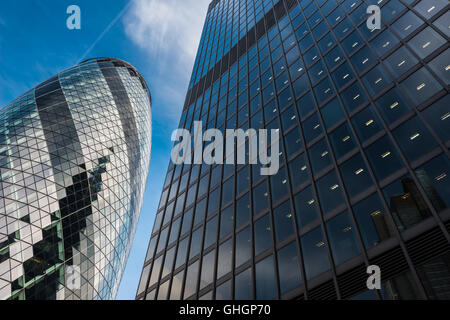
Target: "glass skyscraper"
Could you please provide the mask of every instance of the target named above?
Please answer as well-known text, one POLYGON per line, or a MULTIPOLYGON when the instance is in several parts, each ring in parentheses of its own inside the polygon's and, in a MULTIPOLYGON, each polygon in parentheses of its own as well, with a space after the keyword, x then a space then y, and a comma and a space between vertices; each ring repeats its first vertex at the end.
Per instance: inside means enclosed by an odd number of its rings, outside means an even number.
POLYGON ((107 58, 99 58, 86 61, 51 78, 24 94, 0 111, 0 300, 7 299, 111 299, 115 298, 134 234, 143 199, 150 158, 151 144, 151 99, 149 90, 143 78, 134 67, 123 61, 107 58))
POLYGON ((280 132, 280 170, 273 176, 260 176, 260 165, 169 165, 137 293, 137 299, 450 299, 450 166, 449 162, 450 132, 450 51, 449 47, 450 25, 449 1, 443 0, 213 0, 209 7, 179 126, 192 131, 194 121, 201 120, 204 128, 276 129, 280 132), (381 290, 369 290, 366 284, 368 277, 367 266, 377 265, 381 271, 381 290), (378 5, 381 9, 381 29, 368 29, 368 5, 378 5))

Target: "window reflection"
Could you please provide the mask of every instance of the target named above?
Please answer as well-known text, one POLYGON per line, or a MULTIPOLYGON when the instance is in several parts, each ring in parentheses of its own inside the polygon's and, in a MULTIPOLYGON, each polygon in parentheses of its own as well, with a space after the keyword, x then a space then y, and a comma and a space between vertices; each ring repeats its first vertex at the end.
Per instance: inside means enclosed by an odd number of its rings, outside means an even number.
POLYGON ((254 224, 254 230, 255 252, 255 256, 270 248, 272 245, 272 231, 271 227, 270 218, 268 214, 258 220, 254 224))
POLYGON ((322 273, 330 269, 330 265, 328 257, 326 242, 320 227, 319 227, 301 237, 302 252, 305 266, 305 271, 307 279, 309 280, 322 273))
POLYGON ((289 244, 278 251, 278 259, 280 287, 281 294, 293 289, 300 285, 302 282, 301 274, 300 272, 301 268, 300 261, 298 253, 297 243, 294 241, 289 244))
POLYGON ((231 300, 232 296, 231 295, 231 280, 229 280, 224 283, 216 287, 216 295, 215 299, 218 300, 231 300))
POLYGON ((384 240, 391 238, 394 234, 394 231, 390 222, 387 214, 385 211, 378 194, 375 194, 353 206, 353 209, 355 216, 364 244, 367 249, 377 245, 384 240))
POLYGON ((274 260, 272 255, 257 263, 255 267, 256 285, 256 300, 270 300, 275 298, 276 296, 275 277, 274 260))
POLYGON ((419 62, 408 49, 404 46, 402 46, 385 60, 384 61, 385 65, 387 66, 389 70, 396 78, 400 76, 409 70, 419 62))
POLYGON ((390 139, 386 136, 384 136, 366 149, 366 153, 369 160, 374 173, 378 180, 381 180, 403 167, 403 163, 399 156, 390 139))
POLYGON ((425 119, 441 139, 442 141, 446 141, 450 139, 450 130, 447 129, 450 127, 450 110, 447 108, 450 104, 450 95, 446 95, 446 96, 435 103, 423 111, 422 113, 425 119))
POLYGON ((323 133, 323 130, 318 117, 317 112, 310 117, 306 120, 304 121, 302 125, 305 137, 307 143, 309 143, 323 133))
POLYGON ((394 220, 400 232, 401 232, 415 225, 431 215, 424 199, 421 195, 416 185, 410 176, 404 176, 395 182, 389 185, 382 190, 386 201, 388 204, 394 220))
POLYGON ((236 235, 236 239, 235 266, 238 267, 249 260, 251 257, 251 251, 252 247, 250 227, 247 227, 236 235))
POLYGON ((353 135, 350 130, 348 123, 346 122, 335 130, 329 135, 331 144, 336 158, 338 159, 356 148, 355 141, 353 135))
POLYGON ((427 153, 432 149, 437 146, 437 142, 431 135, 428 129, 424 126, 423 122, 416 117, 414 117, 392 132, 408 160, 412 161, 427 153))
POLYGON ((360 253, 360 248, 357 242, 356 232, 353 225, 348 212, 347 211, 328 221, 326 224, 330 245, 332 252, 335 264, 338 265, 346 261, 360 253))
POLYGON ((423 67, 417 71, 410 76, 400 84, 405 91, 411 99, 411 100, 417 104, 423 103, 423 102, 431 97, 443 88, 434 78, 429 71, 423 67))
POLYGON ((368 171, 360 152, 349 160, 342 164, 340 168, 344 182, 345 187, 347 192, 350 197, 353 197, 360 193, 364 191, 373 185, 373 182, 368 171))
POLYGON ((219 279, 223 276, 230 272, 231 272, 232 266, 232 256, 233 252, 232 247, 232 239, 229 239, 229 240, 219 246, 218 256, 217 273, 217 279, 219 279))
POLYGON ((317 219, 319 213, 316 199, 314 195, 312 186, 311 186, 301 192, 294 197, 295 209, 298 225, 300 229, 305 226, 309 223, 317 219))
POLYGON ((405 14, 392 25, 392 27, 400 36, 404 38, 406 37, 414 31, 421 25, 424 23, 423 20, 418 17, 411 11, 409 11, 405 14))
POLYGON ((289 201, 287 201, 282 204, 273 210, 273 212, 275 223, 275 229, 276 241, 279 242, 285 239, 294 233, 294 224, 293 220, 294 214, 289 201))
POLYGON ((295 189, 297 187, 310 180, 310 172, 306 159, 304 152, 289 163, 289 168, 292 187, 295 189))
POLYGON ((187 270, 183 297, 186 299, 190 297, 196 293, 197 289, 197 282, 199 270, 199 262, 197 259, 197 261, 189 266, 187 270))
POLYGON ((382 96, 376 101, 376 105, 382 116, 387 123, 392 123, 400 118, 407 113, 411 109, 409 105, 404 97, 397 88, 393 88, 382 96))
POLYGON ((416 170, 415 171, 416 176, 425 192, 435 208, 438 212, 442 211, 450 206, 450 166, 449 159, 444 155, 435 158, 416 170))
POLYGON ((330 211, 335 208, 344 203, 344 200, 342 188, 339 183, 336 172, 334 170, 328 174, 317 182, 318 192, 319 196, 319 200, 323 213, 330 211))
POLYGON ((418 289, 412 276, 409 271, 396 276, 381 284, 381 288, 380 292, 383 300, 415 300, 420 299, 420 295, 418 289))
POLYGON ((426 291, 429 298, 433 300, 450 300, 450 254, 448 253, 430 261, 419 266, 418 269, 419 276, 424 286, 426 291))
POLYGON ((253 298, 252 289, 252 277, 251 270, 250 268, 246 270, 237 275, 235 279, 235 300, 250 300, 253 298))
POLYGON ((202 262, 201 277, 200 282, 200 286, 199 290, 203 289, 204 288, 213 282, 214 273, 215 251, 215 249, 204 256, 202 262))
POLYGON ((315 175, 332 164, 332 160, 328 145, 325 139, 323 139, 317 143, 312 147, 309 149, 310 159, 313 171, 315 175))
POLYGON ((419 57, 423 59, 429 55, 441 46, 445 44, 446 40, 430 27, 427 27, 417 35, 411 39, 408 43, 414 51, 419 57))

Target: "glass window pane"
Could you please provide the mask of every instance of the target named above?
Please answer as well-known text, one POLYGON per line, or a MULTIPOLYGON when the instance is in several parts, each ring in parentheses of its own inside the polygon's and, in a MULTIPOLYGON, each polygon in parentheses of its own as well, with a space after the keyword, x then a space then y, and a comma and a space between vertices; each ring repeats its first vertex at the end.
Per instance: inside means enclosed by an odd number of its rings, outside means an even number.
POLYGON ((240 227, 241 226, 245 223, 249 221, 250 217, 250 201, 249 192, 242 197, 236 201, 236 228, 240 227))
POLYGON ((447 35, 447 37, 450 37, 450 12, 448 11, 433 22, 434 25, 440 29, 443 33, 447 35))
POLYGON ((433 52, 438 48, 446 43, 446 40, 430 27, 427 27, 417 35, 411 39, 408 43, 414 51, 419 57, 423 59, 429 55, 433 52))
POLYGON ((329 135, 331 144, 335 155, 336 159, 338 159, 345 155, 349 152, 355 149, 356 147, 355 141, 353 135, 350 130, 348 123, 346 122, 335 130, 329 135))
POLYGON ((394 182, 383 189, 383 193, 398 229, 401 232, 411 227, 425 219, 431 215, 425 202, 425 200, 421 195, 414 181, 409 176, 405 176, 394 182))
POLYGON ((450 57, 450 49, 448 49, 442 53, 437 57, 433 59, 430 63, 428 63, 429 67, 434 71, 439 78, 441 78, 448 86, 450 83, 450 69, 449 65, 450 57))
POLYGON ((288 191, 287 179, 285 167, 284 167, 279 170, 277 174, 270 177, 271 181, 271 187, 272 203, 276 203, 280 200, 286 195, 287 195, 288 191))
POLYGON ((331 249, 336 266, 352 258, 360 253, 360 248, 357 241, 356 233, 348 212, 347 211, 330 220, 326 224, 331 249))
POLYGON ((397 152, 389 138, 390 137, 384 136, 366 149, 366 153, 374 173, 378 180, 381 180, 403 167, 403 162, 399 157, 397 152))
POLYGON ((293 212, 291 206, 290 201, 287 201, 282 204, 273 210, 273 212, 275 223, 275 229, 276 241, 279 242, 285 239, 293 234, 294 232, 293 212))
POLYGON ((328 145, 325 139, 323 139, 317 143, 312 147, 309 149, 310 159, 312 166, 313 172, 315 175, 332 164, 332 160, 328 145))
POLYGON ((344 118, 344 114, 337 98, 335 98, 321 109, 322 116, 326 127, 328 129, 330 128, 344 118))
POLYGON ((301 237, 302 252, 304 261, 306 277, 309 280, 322 273, 330 269, 330 264, 328 256, 326 243, 324 238, 323 233, 320 227, 319 227, 306 234, 301 237))
POLYGON ((344 203, 344 199, 341 186, 339 184, 336 172, 334 170, 328 174, 317 182, 317 186, 318 190, 319 200, 322 210, 324 214, 329 211, 335 208, 344 203))
POLYGON ((450 130, 447 129, 450 127, 450 111, 448 107, 450 104, 450 95, 446 95, 446 96, 423 111, 422 113, 424 117, 428 123, 442 140, 442 141, 446 141, 450 139, 450 130))
POLYGON ((254 212, 253 213, 255 216, 268 209, 269 207, 269 197, 268 199, 269 194, 268 193, 267 180, 266 180, 254 188, 253 189, 253 208, 254 212))
POLYGON ((297 243, 294 241, 289 244, 278 251, 278 262, 279 270, 278 268, 280 283, 280 288, 281 294, 285 293, 295 288, 301 284, 302 280, 300 271, 301 269, 299 257, 298 252, 297 243))
POLYGON ((252 288, 252 277, 251 270, 250 268, 246 270, 237 275, 235 279, 235 300, 249 300, 253 299, 252 288))
POLYGON ((236 235, 236 260, 235 264, 237 268, 238 267, 249 260, 251 257, 252 244, 251 241, 251 234, 249 226, 236 235))
POLYGON ((186 299, 192 296, 197 290, 197 282, 199 270, 199 262, 197 259, 197 261, 189 266, 187 270, 185 283, 184 294, 184 299, 186 299))
POLYGON ((353 206, 353 209, 355 216, 364 244, 367 249, 377 245, 381 242, 394 236, 394 231, 390 221, 388 215, 385 211, 378 194, 373 194, 373 195, 353 206))
POLYGON ((351 86, 341 93, 341 96, 345 107, 348 112, 351 112, 356 109, 367 101, 368 101, 367 95, 365 93, 360 83, 358 82, 353 83, 351 86))
POLYGON ((299 129, 300 128, 296 127, 289 133, 285 136, 285 144, 286 148, 287 158, 291 158, 292 156, 298 152, 303 149, 303 144, 299 129))
POLYGON ((396 51, 387 58, 384 62, 390 72, 397 78, 401 76, 401 75, 405 73, 418 63, 418 61, 408 49, 404 45, 396 51))
POLYGON ((417 104, 420 104, 434 95, 443 88, 426 69, 423 67, 417 71, 410 76, 400 84, 405 91, 411 99, 411 100, 417 104))
POLYGON ((340 166, 341 174, 344 181, 344 184, 349 197, 353 197, 371 187, 373 184, 372 178, 371 178, 363 159, 360 153, 354 156, 341 165, 340 166))
POLYGON ((272 231, 271 226, 270 219, 269 215, 265 215, 265 216, 254 222, 254 230, 255 252, 255 256, 270 248, 272 245, 272 231))
POLYGON ((371 106, 369 106, 352 118, 352 122, 359 137, 362 143, 363 142, 382 130, 382 125, 378 117, 374 112, 371 106))
POLYGON ((218 222, 218 218, 217 216, 207 222, 206 227, 204 243, 204 248, 207 248, 216 242, 217 234, 218 222))
POLYGON ((220 238, 221 238, 233 231, 234 213, 233 207, 232 205, 221 211, 220 234, 220 238))
POLYGON ((414 31, 421 25, 424 23, 423 20, 416 16, 412 11, 409 11, 405 14, 392 25, 392 27, 400 36, 404 38, 406 37, 414 31))
POLYGON ((200 290, 204 288, 213 282, 214 275, 215 253, 215 249, 204 256, 202 262, 201 276, 200 283, 200 290))
POLYGON ((165 278, 168 275, 172 272, 172 268, 175 256, 175 247, 172 248, 166 252, 165 258, 164 265, 162 269, 161 279, 165 278))
POLYGON ((233 251, 232 247, 233 243, 232 244, 232 239, 229 239, 229 240, 219 246, 218 256, 217 273, 217 279, 219 279, 223 276, 230 272, 231 272, 232 266, 232 257, 233 251))
POLYGON ((276 296, 275 277, 274 260, 272 255, 263 260, 256 264, 255 270, 256 278, 256 300, 270 300, 275 298, 276 296))
POLYGON ((179 300, 181 299, 182 287, 184 274, 184 270, 181 271, 173 277, 171 286, 170 299, 171 300, 179 300))
POLYGON ((222 193, 222 205, 224 205, 230 202, 234 199, 234 176, 229 179, 223 184, 222 193))
POLYGON ((370 95, 374 96, 380 92, 393 81, 381 65, 378 65, 366 74, 362 79, 370 95))
POLYGON ((189 259, 191 259, 195 256, 200 253, 202 243, 203 227, 202 225, 201 227, 196 230, 192 233, 191 242, 190 246, 189 259))
POLYGON ((231 280, 229 280, 224 283, 216 287, 216 295, 215 299, 218 300, 230 300, 232 299, 231 290, 231 280))
POLYGON ((312 186, 311 186, 301 192, 294 197, 295 209, 298 225, 300 229, 305 226, 309 223, 315 220, 319 217, 318 212, 317 202, 314 195, 312 186))
POLYGON ((293 189, 301 185, 309 180, 310 180, 310 171, 307 164, 305 155, 304 153, 297 157, 289 163, 289 167, 291 182, 293 189))
POLYGON ((444 154, 431 160, 421 167, 415 170, 416 176, 434 207, 438 212, 442 211, 450 206, 450 164, 449 160, 444 154))
POLYGON ((393 88, 382 96, 376 101, 376 105, 382 116, 386 122, 390 124, 399 119, 411 110, 410 106, 404 97, 397 88, 393 88))
POLYGON ((399 41, 390 30, 386 29, 386 30, 382 32, 376 37, 372 40, 370 42, 373 48, 377 54, 378 56, 382 56, 395 46, 395 45, 399 43, 399 41))
POLYGON ((297 109, 301 118, 303 118, 314 110, 315 110, 315 103, 311 92, 309 91, 298 100, 297 101, 297 109))
POLYGON ((416 116, 405 123, 392 132, 399 145, 403 151, 406 157, 410 161, 412 161, 427 153, 432 149, 437 146, 437 142, 435 140, 431 135, 428 129, 424 125, 422 121, 417 118, 416 116))
POLYGON ((305 137, 306 143, 309 143, 323 133, 323 130, 318 117, 317 112, 310 117, 302 123, 302 125, 305 137))

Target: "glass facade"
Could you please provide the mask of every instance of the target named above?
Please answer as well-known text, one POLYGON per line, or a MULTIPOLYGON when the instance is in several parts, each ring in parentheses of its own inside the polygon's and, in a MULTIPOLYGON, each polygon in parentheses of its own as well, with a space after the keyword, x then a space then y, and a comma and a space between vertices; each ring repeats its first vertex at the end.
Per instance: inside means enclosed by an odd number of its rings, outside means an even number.
POLYGON ((46 299, 111 299, 115 298, 131 245, 142 204, 150 158, 151 144, 151 99, 149 90, 143 78, 134 67, 123 61, 107 58, 90 59, 58 74, 27 92, 0 111, 0 300, 46 299))
POLYGON ((450 292, 448 253, 449 248, 450 191, 449 132, 450 124, 449 77, 449 2, 442 0, 213 0, 209 7, 179 126, 192 131, 195 121, 203 121, 203 128, 234 129, 263 128, 280 130, 280 169, 275 176, 260 176, 259 165, 169 164, 136 299, 154 299, 162 291, 171 299, 447 299, 450 292), (368 265, 379 265, 383 282, 381 290, 367 291, 368 265), (381 6, 381 30, 371 30, 366 26, 368 4, 381 6), (166 236, 175 226, 176 240, 168 243, 166 236), (172 214, 175 203, 180 210, 172 214))

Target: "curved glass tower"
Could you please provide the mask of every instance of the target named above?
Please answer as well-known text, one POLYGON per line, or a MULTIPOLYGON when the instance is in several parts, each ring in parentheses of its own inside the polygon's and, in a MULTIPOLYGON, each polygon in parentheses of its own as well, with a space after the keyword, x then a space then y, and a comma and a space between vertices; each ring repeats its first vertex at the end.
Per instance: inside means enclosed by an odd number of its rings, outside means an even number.
POLYGON ((151 96, 144 79, 134 67, 125 62, 109 58, 97 58, 86 61, 51 78, 24 94, 0 111, 0 299, 110 299, 115 298, 134 234, 143 199, 151 152, 151 96))

